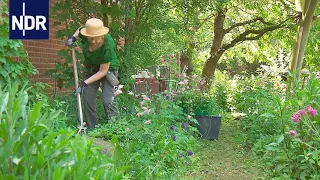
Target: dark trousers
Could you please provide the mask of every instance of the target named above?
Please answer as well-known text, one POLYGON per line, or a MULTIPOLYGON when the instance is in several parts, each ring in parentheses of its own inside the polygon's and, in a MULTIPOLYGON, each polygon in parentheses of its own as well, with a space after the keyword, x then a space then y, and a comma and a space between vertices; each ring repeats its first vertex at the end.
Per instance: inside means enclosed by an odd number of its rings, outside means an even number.
MULTIPOLYGON (((102 90, 102 101, 104 108, 106 117, 106 121, 111 119, 112 116, 118 117, 118 111, 115 105, 114 101, 114 97, 115 87, 111 86, 106 77, 103 77, 103 78, 89 85, 83 90, 84 104, 84 110, 86 118, 86 121, 88 129, 94 129, 97 124, 96 102, 96 98, 99 87, 101 86, 102 90)), ((89 74, 84 74, 84 79, 88 79, 91 75, 89 74)), ((114 73, 117 78, 118 74, 119 73, 115 72, 114 73)))

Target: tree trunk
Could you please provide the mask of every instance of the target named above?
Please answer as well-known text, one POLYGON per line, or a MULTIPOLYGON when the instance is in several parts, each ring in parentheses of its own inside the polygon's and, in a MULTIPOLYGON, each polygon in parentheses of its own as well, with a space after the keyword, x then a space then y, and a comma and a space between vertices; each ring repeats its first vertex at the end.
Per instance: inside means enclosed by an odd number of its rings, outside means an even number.
POLYGON ((297 36, 295 44, 292 50, 291 56, 290 69, 291 71, 298 70, 297 73, 297 78, 299 78, 302 66, 304 52, 308 39, 311 27, 312 27, 312 22, 315 10, 319 1, 320 0, 309 0, 311 1, 307 4, 309 5, 305 4, 302 16, 302 22, 299 24, 297 36))
POLYGON ((180 66, 181 72, 183 71, 186 66, 187 68, 187 69, 185 73, 189 76, 193 70, 193 66, 191 60, 192 60, 190 56, 187 52, 183 51, 180 55, 180 66))
POLYGON ((215 54, 217 55, 211 56, 207 59, 209 60, 207 60, 202 73, 202 77, 205 81, 204 85, 200 88, 202 89, 209 90, 211 86, 213 79, 216 67, 219 60, 224 52, 225 51, 221 51, 217 53, 215 54))
POLYGON ((225 19, 225 12, 223 11, 218 11, 217 15, 214 19, 214 36, 212 41, 212 45, 210 51, 210 55, 208 59, 206 61, 201 76, 205 82, 205 83, 202 88, 208 90, 211 86, 212 81, 217 64, 224 51, 225 50, 221 49, 222 41, 225 35, 225 31, 223 28, 224 23, 225 19))
POLYGON ((180 65, 181 73, 186 65, 187 68, 186 73, 189 76, 193 70, 194 68, 192 62, 192 55, 194 51, 195 47, 195 43, 192 39, 189 43, 189 48, 188 48, 181 52, 179 62, 180 60, 180 65))

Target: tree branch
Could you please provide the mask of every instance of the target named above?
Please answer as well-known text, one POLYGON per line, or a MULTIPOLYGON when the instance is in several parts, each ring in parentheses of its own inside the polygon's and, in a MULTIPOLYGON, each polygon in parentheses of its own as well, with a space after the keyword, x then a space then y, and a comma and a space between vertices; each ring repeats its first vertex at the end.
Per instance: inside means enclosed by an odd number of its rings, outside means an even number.
POLYGON ((313 24, 315 24, 319 22, 320 20, 320 15, 316 16, 313 18, 313 24))
POLYGON ((240 23, 236 23, 231 26, 224 31, 227 33, 228 33, 235 28, 238 27, 251 24, 255 22, 259 21, 263 24, 268 25, 272 25, 272 23, 267 22, 261 17, 257 17, 251 20, 245 21, 240 23))
POLYGON ((228 44, 223 45, 221 49, 223 51, 224 51, 230 48, 235 46, 237 44, 244 41, 254 40, 258 40, 261 37, 266 33, 283 27, 285 26, 281 23, 281 24, 274 25, 266 27, 262 29, 256 30, 247 30, 235 38, 228 44), (250 35, 256 35, 254 36, 248 36, 250 35))
POLYGON ((216 15, 213 13, 207 16, 207 17, 203 19, 199 19, 199 20, 203 20, 202 21, 199 26, 198 25, 195 29, 195 31, 198 31, 203 25, 204 24, 210 19, 214 17, 216 15))

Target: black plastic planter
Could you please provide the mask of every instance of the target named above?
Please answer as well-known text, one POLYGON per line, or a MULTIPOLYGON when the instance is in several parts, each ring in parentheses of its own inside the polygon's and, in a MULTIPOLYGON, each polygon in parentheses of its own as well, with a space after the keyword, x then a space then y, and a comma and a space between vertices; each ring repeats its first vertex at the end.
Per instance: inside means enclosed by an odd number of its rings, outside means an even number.
POLYGON ((223 117, 217 116, 213 116, 206 115, 202 116, 197 116, 194 118, 198 120, 199 125, 197 125, 197 128, 201 134, 203 139, 213 139, 217 140, 218 138, 219 132, 221 125, 221 118, 223 117))

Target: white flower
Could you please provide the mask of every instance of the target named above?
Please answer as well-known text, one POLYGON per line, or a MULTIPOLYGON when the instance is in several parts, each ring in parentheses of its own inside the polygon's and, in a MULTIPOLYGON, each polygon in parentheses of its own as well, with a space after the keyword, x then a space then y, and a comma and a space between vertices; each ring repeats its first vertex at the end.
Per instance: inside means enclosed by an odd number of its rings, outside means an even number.
POLYGON ((120 90, 125 86, 123 85, 119 85, 118 88, 120 90))

